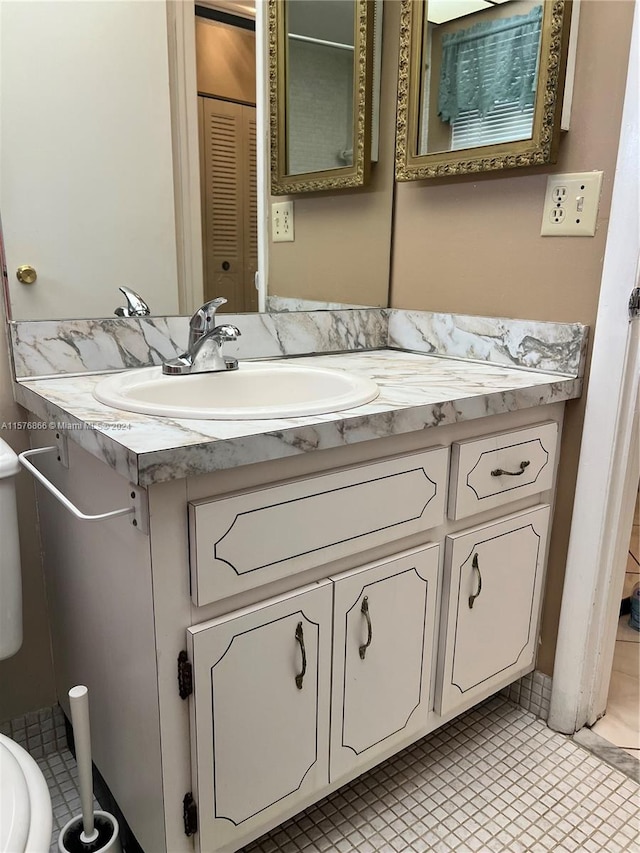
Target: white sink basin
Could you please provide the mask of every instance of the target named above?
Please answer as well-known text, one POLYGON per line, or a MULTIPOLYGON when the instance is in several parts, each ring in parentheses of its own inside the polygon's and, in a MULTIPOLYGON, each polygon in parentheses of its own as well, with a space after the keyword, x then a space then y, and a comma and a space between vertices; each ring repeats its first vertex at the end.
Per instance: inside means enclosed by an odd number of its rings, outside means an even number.
POLYGON ((290 364, 258 362, 240 364, 239 369, 226 372, 171 376, 163 375, 160 367, 145 368, 112 375, 99 382, 94 391, 95 398, 106 405, 131 412, 176 418, 238 420, 282 418, 335 412, 361 405, 375 399, 380 390, 373 381, 339 370, 290 364))

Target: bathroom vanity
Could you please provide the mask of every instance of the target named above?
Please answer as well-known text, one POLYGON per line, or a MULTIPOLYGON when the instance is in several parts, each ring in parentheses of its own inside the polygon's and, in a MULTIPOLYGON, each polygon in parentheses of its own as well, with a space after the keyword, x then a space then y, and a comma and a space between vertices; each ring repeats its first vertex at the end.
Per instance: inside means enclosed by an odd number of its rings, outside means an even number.
POLYGON ((65 709, 67 688, 85 682, 90 692, 95 761, 144 851, 230 853, 534 668, 565 401, 580 395, 578 372, 564 374, 388 349, 300 358, 297 362, 339 368, 374 379, 382 389, 379 399, 345 412, 269 421, 237 422, 171 421, 109 409, 91 396, 101 374, 22 379, 16 386, 16 398, 50 428, 33 429, 34 447, 55 444, 59 452, 41 455, 37 467, 86 513, 104 512, 136 499, 136 527, 127 516, 91 523, 74 518, 45 490, 38 493, 59 698, 65 709))

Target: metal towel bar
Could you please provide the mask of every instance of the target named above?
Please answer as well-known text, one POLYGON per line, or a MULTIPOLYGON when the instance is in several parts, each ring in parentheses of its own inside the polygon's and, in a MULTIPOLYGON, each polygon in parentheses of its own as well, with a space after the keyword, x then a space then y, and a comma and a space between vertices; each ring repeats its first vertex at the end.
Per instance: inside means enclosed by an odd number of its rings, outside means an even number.
POLYGON ((92 515, 84 513, 77 507, 29 461, 29 457, 50 452, 58 452, 58 446, 49 446, 25 451, 17 455, 19 461, 62 505, 76 517, 85 521, 97 521, 137 513, 134 505, 124 508, 104 513, 92 515))

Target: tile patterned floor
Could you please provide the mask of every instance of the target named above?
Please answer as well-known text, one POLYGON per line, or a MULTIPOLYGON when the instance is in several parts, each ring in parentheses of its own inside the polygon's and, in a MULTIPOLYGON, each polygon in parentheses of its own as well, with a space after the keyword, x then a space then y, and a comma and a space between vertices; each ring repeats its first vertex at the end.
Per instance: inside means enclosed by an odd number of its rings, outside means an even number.
POLYGON ((547 853, 583 853, 640 853, 640 786, 625 775, 607 765, 563 735, 556 734, 529 713, 499 697, 494 697, 330 796, 245 848, 242 853, 355 853, 547 853))
MULTIPOLYGON (((640 633, 629 626, 629 615, 620 617, 618 628, 606 713, 592 728, 593 732, 615 745, 624 749, 640 761, 640 633)), ((636 504, 626 569, 623 597, 629 597, 635 585, 640 582, 640 495, 636 504)))
MULTIPOLYGON (((640 785, 592 755, 571 740, 548 729, 543 721, 497 695, 353 782, 245 848, 245 853, 468 853, 640 853, 640 785)), ((66 747, 47 753, 32 721, 25 728, 25 745, 44 752, 37 757, 50 786, 55 815, 51 853, 55 851, 58 831, 79 809, 75 764, 66 747)), ((47 745, 62 747, 61 733, 54 714, 53 729, 61 737, 46 740, 47 745)))

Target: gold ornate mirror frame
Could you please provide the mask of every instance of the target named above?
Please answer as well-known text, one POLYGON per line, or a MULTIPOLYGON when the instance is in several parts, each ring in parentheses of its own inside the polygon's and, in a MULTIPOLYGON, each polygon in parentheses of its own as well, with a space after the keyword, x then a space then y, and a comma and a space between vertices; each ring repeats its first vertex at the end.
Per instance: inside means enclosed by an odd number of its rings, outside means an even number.
POLYGON ((287 174, 287 33, 285 0, 268 0, 269 18, 270 140, 271 194, 279 195, 360 187, 367 182, 370 168, 371 138, 374 1, 370 0, 353 0, 355 8, 353 118, 353 164, 321 171, 287 174))
POLYGON ((418 155, 421 79, 424 20, 427 0, 401 0, 401 21, 395 175, 397 181, 409 181, 556 163, 560 134, 560 126, 571 15, 571 0, 543 0, 543 12, 538 82, 536 92, 532 136, 528 139, 450 151, 418 155))

